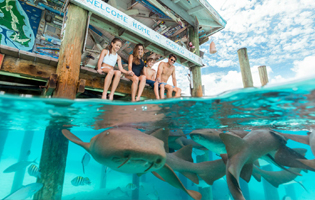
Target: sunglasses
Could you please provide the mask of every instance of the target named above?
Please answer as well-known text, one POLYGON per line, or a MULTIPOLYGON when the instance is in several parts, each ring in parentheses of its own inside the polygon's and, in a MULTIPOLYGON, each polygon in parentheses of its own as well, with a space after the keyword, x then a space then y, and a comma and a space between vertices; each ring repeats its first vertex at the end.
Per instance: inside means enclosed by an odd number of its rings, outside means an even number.
POLYGON ((176 60, 174 59, 169 59, 173 62, 176 62, 176 60))

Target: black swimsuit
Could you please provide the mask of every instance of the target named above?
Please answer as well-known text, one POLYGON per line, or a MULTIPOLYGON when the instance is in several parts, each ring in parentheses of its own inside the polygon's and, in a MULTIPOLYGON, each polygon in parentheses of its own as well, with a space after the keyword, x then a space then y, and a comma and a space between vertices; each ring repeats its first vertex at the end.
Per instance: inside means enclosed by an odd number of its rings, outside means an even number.
POLYGON ((139 77, 141 74, 141 72, 143 68, 145 65, 143 61, 142 60, 141 58, 140 60, 140 64, 136 65, 138 64, 132 63, 132 71, 133 71, 135 75, 139 77))

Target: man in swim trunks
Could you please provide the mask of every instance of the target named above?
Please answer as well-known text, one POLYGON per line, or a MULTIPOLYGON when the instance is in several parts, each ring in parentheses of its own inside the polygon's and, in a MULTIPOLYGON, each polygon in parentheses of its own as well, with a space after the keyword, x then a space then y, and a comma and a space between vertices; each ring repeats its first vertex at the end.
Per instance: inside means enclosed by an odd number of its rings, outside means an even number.
POLYGON ((157 78, 155 79, 159 82, 160 82, 165 85, 165 89, 167 90, 167 98, 172 98, 172 94, 174 90, 175 93, 175 96, 173 97, 180 97, 181 93, 181 89, 177 87, 177 82, 175 74, 175 68, 174 63, 176 62, 177 58, 174 54, 170 54, 169 57, 168 62, 160 62, 160 63, 158 67, 157 78), (172 75, 173 86, 172 86, 168 84, 167 83, 168 80, 171 75, 172 75))
POLYGON ((154 60, 153 58, 149 58, 147 62, 147 67, 145 68, 146 72, 146 83, 150 85, 154 90, 154 92, 157 100, 158 99, 164 99, 164 84, 160 83, 159 82, 155 80, 156 76, 156 72, 152 67, 154 64, 154 60), (159 93, 159 88, 160 90, 160 96, 159 93))

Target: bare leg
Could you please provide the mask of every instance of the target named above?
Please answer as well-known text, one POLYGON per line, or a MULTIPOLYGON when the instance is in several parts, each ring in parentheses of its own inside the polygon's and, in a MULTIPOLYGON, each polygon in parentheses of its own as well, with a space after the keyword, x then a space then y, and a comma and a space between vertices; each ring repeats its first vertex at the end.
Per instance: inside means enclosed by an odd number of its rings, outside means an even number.
POLYGON ((174 88, 175 94, 174 98, 175 97, 180 97, 181 95, 181 89, 177 87, 174 88))
POLYGON ((155 82, 154 85, 154 91, 156 98, 156 99, 160 99, 159 95, 159 91, 157 90, 159 90, 158 86, 158 82, 155 82))
POLYGON ((139 79, 138 77, 134 75, 135 76, 124 76, 129 79, 133 82, 131 86, 131 99, 132 97, 131 101, 135 101, 135 97, 138 85, 139 79))
POLYGON ((166 85, 165 88, 167 91, 167 98, 172 98, 173 87, 170 85, 166 85))
POLYGON ((141 96, 146 83, 146 76, 142 75, 139 77, 140 82, 138 90, 138 93, 136 101, 139 101, 141 96))
POLYGON ((111 83, 114 72, 112 69, 104 69, 106 70, 102 70, 106 73, 107 73, 107 74, 104 81, 104 89, 102 95, 102 99, 106 99, 108 97, 106 97, 108 89, 111 83))
POLYGON ((109 99, 112 100, 113 100, 114 93, 119 83, 120 79, 121 72, 117 70, 114 70, 114 75, 115 75, 114 79, 112 83, 112 87, 111 91, 109 95, 109 99))
POLYGON ((165 89, 164 84, 161 84, 160 87, 160 95, 161 99, 162 99, 166 98, 164 96, 165 89))

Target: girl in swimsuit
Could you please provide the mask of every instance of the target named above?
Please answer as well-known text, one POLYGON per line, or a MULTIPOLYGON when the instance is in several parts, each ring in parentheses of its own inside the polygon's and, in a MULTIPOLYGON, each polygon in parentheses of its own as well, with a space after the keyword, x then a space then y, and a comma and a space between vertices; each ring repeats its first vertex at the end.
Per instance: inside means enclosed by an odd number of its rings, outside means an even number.
POLYGON ((130 55, 128 61, 128 70, 134 72, 135 76, 124 76, 129 79, 133 82, 131 88, 131 93, 132 101, 139 101, 146 83, 146 76, 144 68, 145 65, 143 59, 142 59, 144 52, 144 48, 142 44, 138 44, 134 47, 133 54, 130 55), (138 88, 138 94, 136 100, 135 97, 136 94, 138 88), (140 81, 139 88, 138 86, 139 80, 140 81))
POLYGON ((99 58, 97 66, 97 72, 100 74, 108 73, 107 74, 104 81, 104 88, 102 96, 102 100, 107 98, 107 92, 110 85, 112 81, 112 78, 115 74, 115 77, 112 84, 112 88, 109 95, 109 100, 113 100, 114 93, 119 83, 120 79, 121 71, 125 74, 128 74, 132 78, 134 74, 131 70, 129 71, 124 70, 121 63, 121 58, 117 53, 120 48, 121 48, 122 44, 122 43, 118 38, 114 38, 111 43, 108 49, 109 50, 103 49, 102 51, 99 58), (119 70, 114 70, 114 65, 115 67, 116 63, 118 63, 119 70))

